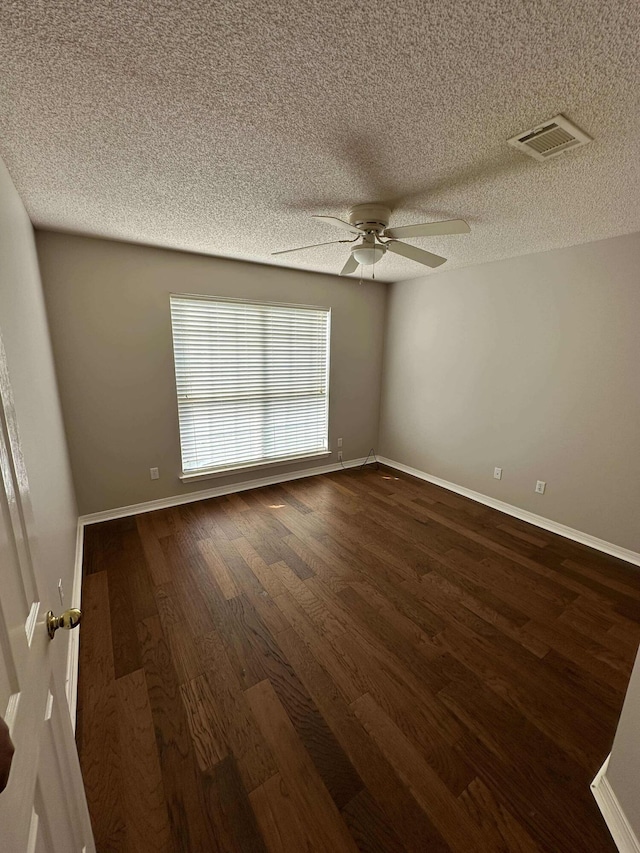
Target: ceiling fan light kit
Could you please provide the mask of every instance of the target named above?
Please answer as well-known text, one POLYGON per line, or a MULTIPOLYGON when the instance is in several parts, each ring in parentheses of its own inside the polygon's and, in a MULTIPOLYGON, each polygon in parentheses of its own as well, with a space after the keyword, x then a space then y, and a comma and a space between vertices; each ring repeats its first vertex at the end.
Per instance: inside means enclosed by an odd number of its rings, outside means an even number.
POLYGON ((372 265, 376 263, 382 258, 386 251, 386 245, 382 243, 376 243, 374 237, 369 237, 367 234, 363 239, 362 243, 357 244, 351 248, 351 253, 358 263, 362 265, 372 265))
POLYGON ((470 229, 465 220, 452 220, 388 228, 391 211, 386 205, 375 203, 354 205, 349 212, 348 221, 336 217, 321 215, 313 217, 354 235, 350 240, 339 240, 275 252, 274 255, 300 251, 319 246, 347 242, 352 244, 350 255, 339 275, 348 275, 356 271, 360 265, 373 265, 382 259, 387 251, 394 253, 431 268, 441 265, 447 259, 401 241, 397 237, 418 237, 451 235, 469 233, 470 229))

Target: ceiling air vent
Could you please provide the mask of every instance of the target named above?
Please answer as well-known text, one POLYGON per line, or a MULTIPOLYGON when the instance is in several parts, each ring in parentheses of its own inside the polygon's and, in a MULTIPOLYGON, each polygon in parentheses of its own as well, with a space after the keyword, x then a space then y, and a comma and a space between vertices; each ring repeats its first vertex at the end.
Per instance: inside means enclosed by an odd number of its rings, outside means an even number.
POLYGON ((509 144, 539 161, 544 161, 557 157, 566 152, 585 145, 592 141, 591 137, 582 131, 562 115, 557 116, 530 130, 520 133, 508 140, 509 144))

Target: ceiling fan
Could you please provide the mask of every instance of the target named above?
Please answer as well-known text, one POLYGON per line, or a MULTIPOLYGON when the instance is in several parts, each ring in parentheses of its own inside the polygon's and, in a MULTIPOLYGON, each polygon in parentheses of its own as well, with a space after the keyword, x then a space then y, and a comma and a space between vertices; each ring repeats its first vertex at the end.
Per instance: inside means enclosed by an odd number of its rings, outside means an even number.
POLYGON ((388 228, 391 209, 381 204, 360 204, 351 208, 348 222, 337 217, 320 215, 313 217, 345 230, 356 236, 351 239, 337 240, 275 252, 271 255, 280 255, 338 243, 351 243, 350 255, 341 271, 340 275, 348 275, 356 271, 360 265, 374 265, 389 251, 429 267, 434 268, 445 262, 445 258, 400 241, 397 237, 411 237, 434 236, 462 234, 471 232, 469 226, 464 220, 452 220, 388 228))

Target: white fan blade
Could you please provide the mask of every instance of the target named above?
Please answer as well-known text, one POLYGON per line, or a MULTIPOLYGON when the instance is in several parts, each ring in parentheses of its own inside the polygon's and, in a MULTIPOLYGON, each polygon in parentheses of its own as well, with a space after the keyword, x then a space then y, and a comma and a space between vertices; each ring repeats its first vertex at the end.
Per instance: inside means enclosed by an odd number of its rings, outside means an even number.
POLYGON ((383 232, 383 236, 392 238, 409 237, 451 235, 469 233, 470 229, 469 225, 462 219, 411 225, 387 229, 383 232))
POLYGON ((306 246, 285 250, 276 251, 271 253, 271 255, 278 255, 295 252, 332 244, 347 243, 353 242, 349 240, 335 240, 318 244, 314 244, 306 246))
POLYGON ((424 265, 434 268, 445 262, 447 259, 414 246, 398 241, 392 240, 386 244, 386 248, 392 252, 424 265))
POLYGON ((343 268, 340 273, 340 275, 347 275, 352 273, 357 270, 359 265, 353 254, 350 255, 343 268))
POLYGON ((345 229, 356 235, 360 235, 364 232, 347 222, 336 217, 321 215, 313 215, 313 218, 316 218, 341 229, 345 229))

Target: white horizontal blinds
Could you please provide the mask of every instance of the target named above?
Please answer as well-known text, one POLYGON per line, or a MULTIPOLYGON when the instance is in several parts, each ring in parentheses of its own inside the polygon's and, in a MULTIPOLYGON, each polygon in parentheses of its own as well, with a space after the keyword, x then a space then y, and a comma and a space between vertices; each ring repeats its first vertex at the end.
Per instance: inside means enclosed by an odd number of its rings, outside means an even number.
POLYGON ((207 298, 171 296, 171 308, 183 472, 211 471, 327 451, 328 431, 328 373, 329 309, 247 303, 207 298))

